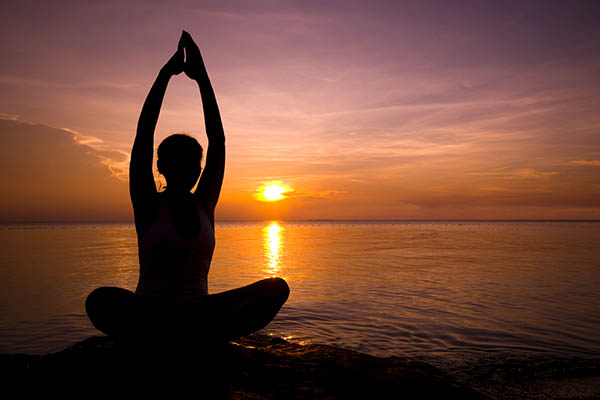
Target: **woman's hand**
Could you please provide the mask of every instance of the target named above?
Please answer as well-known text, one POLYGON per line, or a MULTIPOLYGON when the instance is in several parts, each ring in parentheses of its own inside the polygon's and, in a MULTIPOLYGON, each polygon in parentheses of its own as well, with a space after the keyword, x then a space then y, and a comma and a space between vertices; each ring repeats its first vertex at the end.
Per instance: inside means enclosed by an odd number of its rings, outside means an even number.
POLYGON ((183 70, 188 77, 197 81, 207 77, 207 75, 200 51, 198 47, 188 32, 183 31, 180 43, 182 43, 185 48, 186 58, 183 70))
POLYGON ((184 71, 185 60, 184 59, 184 36, 185 32, 183 32, 178 44, 178 48, 175 53, 163 67, 161 71, 171 76, 179 74, 184 71))

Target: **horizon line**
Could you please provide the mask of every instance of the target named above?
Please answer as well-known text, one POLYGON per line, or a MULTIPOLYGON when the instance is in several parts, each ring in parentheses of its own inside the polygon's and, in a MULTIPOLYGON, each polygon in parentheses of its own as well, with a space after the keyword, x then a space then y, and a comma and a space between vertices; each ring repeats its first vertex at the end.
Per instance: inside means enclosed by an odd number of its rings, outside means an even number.
MULTIPOLYGON (((215 223, 236 223, 293 222, 388 222, 600 222, 600 219, 582 219, 572 218, 554 219, 550 218, 528 219, 478 219, 474 218, 466 219, 449 219, 443 218, 437 219, 433 218, 425 219, 396 218, 386 219, 372 219, 358 218, 356 219, 230 219, 216 220, 215 223)), ((34 220, 30 221, 16 220, 15 221, 8 220, 4 221, 0 221, 0 225, 31 224, 134 224, 133 220, 34 220)))

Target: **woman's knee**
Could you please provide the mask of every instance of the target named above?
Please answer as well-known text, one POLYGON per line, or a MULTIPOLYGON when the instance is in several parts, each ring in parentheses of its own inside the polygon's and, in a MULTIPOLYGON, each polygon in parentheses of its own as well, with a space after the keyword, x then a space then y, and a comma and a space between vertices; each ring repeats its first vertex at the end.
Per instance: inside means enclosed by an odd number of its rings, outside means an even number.
POLYGON ((103 299, 107 296, 105 294, 106 292, 106 287, 100 287, 93 290, 87 297, 85 301, 85 305, 86 311, 88 315, 93 315, 99 309, 103 299))
POLYGON ((135 316, 131 312, 134 305, 135 298, 135 294, 129 290, 117 287, 99 287, 91 292, 86 298, 85 305, 87 314, 92 324, 100 331, 110 336, 116 336, 123 332, 125 328, 135 316))
POLYGON ((282 304, 286 302, 289 296, 290 292, 289 286, 285 280, 281 278, 277 277, 274 277, 263 280, 263 284, 270 296, 268 296, 272 298, 276 301, 282 304))
POLYGON ((115 307, 125 306, 124 300, 134 295, 133 293, 125 289, 116 287, 99 287, 92 291, 87 297, 85 303, 86 312, 91 318, 101 312, 109 310, 115 307))

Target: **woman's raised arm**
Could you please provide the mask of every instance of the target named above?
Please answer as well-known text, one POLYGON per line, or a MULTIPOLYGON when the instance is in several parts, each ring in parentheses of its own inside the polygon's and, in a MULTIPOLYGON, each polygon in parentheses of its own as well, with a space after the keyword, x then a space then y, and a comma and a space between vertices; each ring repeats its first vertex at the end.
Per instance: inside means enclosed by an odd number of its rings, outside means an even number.
POLYGON ((130 195, 134 211, 134 216, 137 233, 140 237, 148 228, 152 222, 153 215, 154 201, 157 192, 153 172, 154 134, 165 92, 171 77, 183 72, 184 58, 183 42, 180 40, 177 51, 160 71, 144 103, 138 122, 136 135, 132 149, 129 172, 130 195))
POLYGON ((202 101, 205 123, 205 127, 209 142, 205 167, 195 192, 195 196, 207 210, 214 227, 214 212, 219 196, 224 175, 225 161, 225 136, 216 98, 198 47, 189 34, 185 31, 182 37, 186 51, 185 74, 197 82, 200 90, 202 101))

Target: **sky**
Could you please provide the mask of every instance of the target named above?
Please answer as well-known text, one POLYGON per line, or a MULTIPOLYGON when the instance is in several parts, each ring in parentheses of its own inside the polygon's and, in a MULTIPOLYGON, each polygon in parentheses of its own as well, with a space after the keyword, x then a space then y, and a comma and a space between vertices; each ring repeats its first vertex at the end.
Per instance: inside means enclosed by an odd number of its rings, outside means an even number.
MULTIPOLYGON (((361 1, 85 1, 24 1, 0 4, 0 183, 0 221, 132 221, 128 190, 128 159, 141 106, 159 70, 175 51, 182 28, 189 31, 199 45, 218 100, 226 134, 227 152, 225 179, 216 213, 217 220, 312 219, 600 219, 600 23, 600 4, 596 1, 361 1), (255 198, 258 187, 276 181, 290 188, 284 200, 266 203, 255 198)), ((171 79, 156 132, 155 146, 170 133, 186 132, 207 146, 198 87, 183 74, 171 79)))

